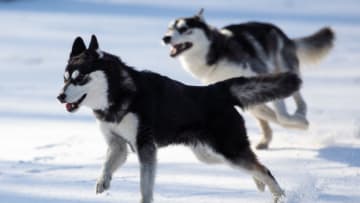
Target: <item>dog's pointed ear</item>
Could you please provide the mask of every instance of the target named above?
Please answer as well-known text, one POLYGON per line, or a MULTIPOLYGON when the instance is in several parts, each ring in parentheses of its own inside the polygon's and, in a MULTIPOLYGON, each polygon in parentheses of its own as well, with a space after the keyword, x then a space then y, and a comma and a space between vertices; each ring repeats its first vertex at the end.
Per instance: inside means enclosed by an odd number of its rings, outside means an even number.
POLYGON ((91 40, 89 46, 89 48, 87 49, 95 51, 99 49, 99 46, 98 41, 95 35, 93 35, 91 36, 91 40))
POLYGON ((70 58, 71 57, 78 55, 87 49, 86 48, 86 47, 84 42, 82 38, 81 37, 77 37, 74 41, 74 42, 72 46, 72 50, 70 54, 70 58))
POLYGON ((204 14, 204 8, 201 8, 195 16, 197 18, 202 21, 204 21, 204 17, 203 12, 204 14))

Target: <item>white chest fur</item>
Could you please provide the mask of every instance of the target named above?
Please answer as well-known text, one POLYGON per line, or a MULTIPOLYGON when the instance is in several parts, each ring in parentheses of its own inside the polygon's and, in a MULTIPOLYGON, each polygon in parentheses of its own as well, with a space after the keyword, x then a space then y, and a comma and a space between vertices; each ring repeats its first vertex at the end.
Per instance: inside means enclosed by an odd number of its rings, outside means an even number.
POLYGON ((124 139, 131 145, 133 149, 136 149, 136 141, 138 129, 139 121, 137 115, 133 113, 127 113, 119 123, 104 122, 100 122, 100 128, 105 136, 105 140, 106 139, 108 143, 111 142, 111 137, 115 135, 116 136, 120 136, 124 139))
POLYGON ((196 78, 200 80, 204 84, 210 84, 236 77, 247 77, 256 76, 256 73, 246 64, 239 64, 230 62, 226 60, 222 60, 212 66, 208 66, 205 61, 205 56, 200 56, 196 57, 188 55, 179 58, 181 63, 185 70, 192 74, 196 78))

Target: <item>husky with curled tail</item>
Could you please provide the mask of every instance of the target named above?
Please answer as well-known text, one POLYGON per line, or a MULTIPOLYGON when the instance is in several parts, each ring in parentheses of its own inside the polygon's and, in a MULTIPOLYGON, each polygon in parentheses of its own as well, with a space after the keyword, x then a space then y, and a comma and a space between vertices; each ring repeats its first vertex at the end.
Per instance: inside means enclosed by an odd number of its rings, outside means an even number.
MULTIPOLYGON (((229 25, 221 29, 216 28, 207 24, 203 16, 203 8, 198 14, 192 17, 179 18, 171 22, 167 32, 163 38, 163 43, 170 46, 171 49, 170 56, 178 58, 184 69, 205 84, 212 84, 227 79, 240 76, 247 77, 257 76, 287 72, 291 72, 300 76, 299 64, 315 62, 326 56, 333 46, 333 42, 335 37, 334 32, 329 28, 324 28, 312 35, 304 38, 292 39, 288 38, 285 33, 275 26, 267 23, 253 22, 229 25)), ((292 115, 288 113, 283 99, 272 101, 273 109, 263 104, 249 108, 249 110, 257 119, 262 130, 263 137, 256 147, 259 149, 267 149, 272 138, 272 131, 268 122, 272 122, 280 125, 286 128, 301 129, 303 130, 307 129, 309 124, 306 118, 307 106, 299 90, 298 91, 291 94, 297 107, 296 112, 292 115)))
POLYGON ((67 111, 74 112, 81 106, 90 107, 97 119, 108 146, 108 150, 101 174, 96 185, 96 192, 101 193, 108 189, 114 172, 126 161, 129 146, 137 153, 140 164, 140 177, 141 203, 150 203, 153 199, 153 191, 157 161, 157 148, 175 144, 182 144, 190 147, 198 159, 207 163, 224 163, 238 169, 243 169, 252 176, 259 190, 263 191, 267 186, 274 197, 274 202, 278 202, 283 196, 283 191, 271 173, 258 159, 250 147, 243 118, 233 106, 247 108, 277 99, 282 99, 299 90, 301 83, 300 78, 295 74, 289 73, 253 78, 240 77, 227 80, 207 86, 189 86, 161 75, 147 71, 138 71, 127 65, 118 57, 100 50, 96 37, 92 36, 90 44, 87 49, 81 37, 75 39, 64 74, 64 84, 58 97, 59 101, 65 105, 67 111))

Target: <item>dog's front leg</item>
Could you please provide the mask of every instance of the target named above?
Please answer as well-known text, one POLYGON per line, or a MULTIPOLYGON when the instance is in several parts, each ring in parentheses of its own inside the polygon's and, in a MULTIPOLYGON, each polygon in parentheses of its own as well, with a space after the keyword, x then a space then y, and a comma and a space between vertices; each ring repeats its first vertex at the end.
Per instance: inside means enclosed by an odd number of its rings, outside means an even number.
POLYGON ((120 166, 126 161, 127 155, 127 146, 125 140, 124 140, 120 137, 116 135, 112 135, 111 139, 108 140, 108 148, 105 162, 103 166, 102 172, 98 180, 97 179, 96 189, 96 193, 98 194, 103 192, 108 189, 109 189, 111 180, 113 174, 119 166, 120 166))
POLYGON ((141 203, 151 203, 153 199, 153 191, 155 179, 156 169, 157 160, 156 159, 157 150, 155 144, 151 143, 147 143, 145 144, 141 144, 138 149, 138 153, 140 164, 140 184, 141 194, 142 196, 141 203))

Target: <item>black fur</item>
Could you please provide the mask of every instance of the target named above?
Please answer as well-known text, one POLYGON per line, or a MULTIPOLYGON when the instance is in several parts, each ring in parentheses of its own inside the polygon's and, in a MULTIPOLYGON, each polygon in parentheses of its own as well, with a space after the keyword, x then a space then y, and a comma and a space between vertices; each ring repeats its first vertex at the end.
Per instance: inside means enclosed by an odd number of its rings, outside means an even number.
POLYGON ((266 66, 266 61, 269 60, 279 51, 289 52, 291 61, 287 67, 293 72, 297 66, 297 61, 294 42, 287 37, 279 28, 274 25, 268 23, 252 22, 247 23, 230 25, 223 28, 232 32, 232 36, 227 36, 220 34, 218 30, 213 30, 212 35, 211 45, 207 55, 207 65, 215 65, 219 60, 225 59, 237 63, 248 63, 251 67, 252 70, 259 74, 266 74, 269 70, 266 66), (261 49, 256 48, 253 41, 249 39, 250 35, 258 44, 261 49), (280 40, 286 48, 282 48, 278 47, 278 40, 280 40))
POLYGON ((272 24, 268 23, 252 22, 247 22, 249 23, 237 24, 229 25, 222 28, 229 30, 234 34, 233 39, 237 41, 247 52, 251 57, 258 57, 255 49, 252 44, 245 36, 246 32, 247 33, 251 34, 261 45, 265 51, 268 56, 274 50, 274 46, 271 46, 272 38, 268 36, 273 32, 277 34, 283 39, 285 43, 292 44, 293 42, 276 26, 272 24))
MULTIPOLYGON (((215 84, 217 90, 220 90, 226 92, 230 89, 235 101, 234 105, 235 104, 243 108, 260 104, 277 99, 287 97, 291 95, 295 90, 300 90, 301 80, 296 74, 289 73, 278 74, 271 77, 266 77, 262 76, 250 78, 236 78, 223 81, 215 84)), ((221 95, 221 92, 217 93, 221 95)))
POLYGON ((74 57, 74 56, 78 55, 83 52, 86 48, 84 41, 81 39, 83 38, 77 37, 74 42, 73 45, 72 50, 70 54, 70 57, 74 57))
POLYGON ((298 40, 302 40, 302 41, 310 46, 312 46, 312 49, 319 49, 323 47, 328 47, 326 46, 332 47, 334 42, 335 37, 335 33, 328 27, 325 27, 320 30, 312 35, 308 37, 305 37, 298 40))

